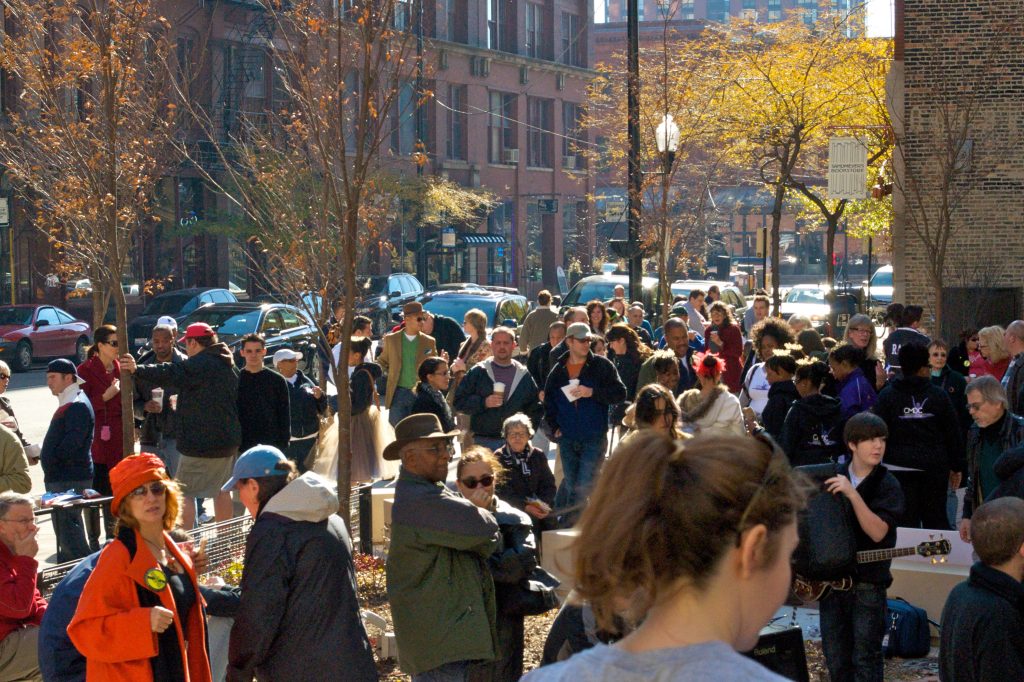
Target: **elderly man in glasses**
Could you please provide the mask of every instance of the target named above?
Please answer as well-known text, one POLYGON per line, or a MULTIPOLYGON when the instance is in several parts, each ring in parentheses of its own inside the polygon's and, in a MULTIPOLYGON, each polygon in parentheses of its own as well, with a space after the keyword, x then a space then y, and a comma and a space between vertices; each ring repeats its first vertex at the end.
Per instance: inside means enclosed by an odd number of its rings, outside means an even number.
POLYGON ((498 546, 500 527, 492 514, 444 487, 454 450, 453 440, 460 431, 444 431, 434 414, 414 414, 400 421, 396 428, 396 440, 383 451, 385 460, 401 459, 401 468, 395 490, 391 542, 387 566, 387 590, 394 621, 401 670, 416 680, 468 680, 474 661, 490 661, 496 657, 494 587, 486 561, 498 546))
POLYGON ((0 602, 0 680, 23 680, 40 679, 38 648, 39 626, 47 605, 40 593, 36 580, 38 565, 35 558, 39 548, 36 538, 38 531, 34 517, 32 499, 26 495, 6 491, 0 494, 0 578, 5 586, 5 596, 0 602))

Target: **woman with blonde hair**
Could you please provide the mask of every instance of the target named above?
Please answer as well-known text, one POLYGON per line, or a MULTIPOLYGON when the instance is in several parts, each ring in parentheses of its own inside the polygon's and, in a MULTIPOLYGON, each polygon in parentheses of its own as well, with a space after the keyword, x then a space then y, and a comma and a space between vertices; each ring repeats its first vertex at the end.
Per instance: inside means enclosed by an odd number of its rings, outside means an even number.
POLYGON ((608 682, 624 680, 706 680, 727 671, 728 680, 779 682, 785 679, 738 653, 754 647, 761 629, 787 598, 791 585, 791 555, 798 542, 796 518, 804 503, 803 487, 781 451, 766 440, 719 435, 676 442, 656 432, 643 432, 606 463, 579 525, 579 535, 574 547, 576 588, 593 609, 598 628, 621 633, 623 620, 638 627, 614 645, 599 644, 564 661, 534 670, 523 679, 527 682, 608 682))
POLYGON ((994 325, 980 329, 978 333, 979 340, 978 349, 985 361, 984 373, 993 376, 1000 382, 1007 369, 1010 361, 1009 354, 1005 346, 1004 337, 1005 330, 1000 326, 994 325))
POLYGON ((168 533, 175 526, 183 496, 176 483, 168 477, 162 460, 154 454, 142 453, 125 458, 109 471, 113 495, 110 507, 117 518, 116 538, 103 549, 96 566, 84 588, 74 616, 67 630, 74 645, 87 659, 86 680, 164 681, 207 682, 212 681, 207 649, 204 607, 191 552, 180 549, 168 533))
POLYGON ((883 362, 879 359, 879 346, 877 333, 873 322, 869 316, 864 314, 856 314, 849 319, 841 342, 848 344, 863 351, 864 359, 859 365, 865 377, 877 391, 881 390, 888 378, 883 362))

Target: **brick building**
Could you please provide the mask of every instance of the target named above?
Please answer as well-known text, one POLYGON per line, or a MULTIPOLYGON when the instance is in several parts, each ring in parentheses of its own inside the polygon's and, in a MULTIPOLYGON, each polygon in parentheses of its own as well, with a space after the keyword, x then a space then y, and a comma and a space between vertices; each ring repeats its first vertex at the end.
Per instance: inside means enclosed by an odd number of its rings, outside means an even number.
MULTIPOLYGON (((726 22, 733 18, 742 18, 764 22, 781 21, 789 11, 798 10, 804 12, 808 21, 814 21, 823 6, 833 11, 849 12, 863 4, 857 0, 791 0, 639 0, 639 21, 659 20, 668 6, 674 19, 685 21, 700 20, 705 21, 726 22)), ((595 14, 597 23, 626 21, 626 0, 596 0, 595 14)))
POLYGON ((1017 0, 965 0, 954 4, 940 0, 896 0, 896 60, 890 76, 891 112, 900 145, 894 184, 894 300, 923 304, 933 316, 939 302, 942 310, 942 334, 952 338, 964 327, 1008 322, 1022 315, 1024 232, 1021 222, 1024 181, 1024 142, 1020 134, 1024 97, 1024 55, 1020 50, 1022 14, 1017 0), (929 275, 931 258, 936 253, 922 235, 925 225, 942 226, 942 204, 950 205, 949 238, 939 300, 929 275))

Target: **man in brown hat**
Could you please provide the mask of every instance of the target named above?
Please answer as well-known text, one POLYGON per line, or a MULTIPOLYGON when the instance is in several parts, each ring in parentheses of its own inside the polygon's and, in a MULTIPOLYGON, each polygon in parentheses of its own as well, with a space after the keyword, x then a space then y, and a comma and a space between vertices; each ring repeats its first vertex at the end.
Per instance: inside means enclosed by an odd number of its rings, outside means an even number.
POLYGON ((387 590, 396 632, 400 668, 415 679, 467 680, 474 661, 490 661, 496 654, 494 585, 486 561, 498 546, 499 526, 491 513, 443 486, 454 451, 453 441, 460 431, 444 432, 436 414, 414 414, 402 420, 396 427, 396 440, 383 451, 385 460, 402 459, 395 490, 389 555, 387 565, 387 590))
POLYGON ((418 381, 417 370, 423 359, 437 354, 434 338, 422 332, 421 327, 424 317, 424 312, 421 302, 410 302, 403 305, 404 328, 384 336, 382 342, 382 349, 378 362, 387 377, 385 400, 385 406, 389 411, 389 421, 393 427, 409 414, 415 399, 413 391, 418 381))

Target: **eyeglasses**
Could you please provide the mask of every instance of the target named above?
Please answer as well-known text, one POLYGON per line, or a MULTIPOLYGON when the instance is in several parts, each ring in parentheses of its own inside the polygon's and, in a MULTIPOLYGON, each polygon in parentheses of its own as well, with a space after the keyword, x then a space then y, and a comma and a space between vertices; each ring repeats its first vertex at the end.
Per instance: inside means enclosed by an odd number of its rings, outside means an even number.
POLYGON ((506 439, 517 438, 527 439, 531 438, 529 432, 521 430, 514 430, 509 432, 505 435, 506 439))
POLYGON ((159 481, 155 481, 147 485, 143 485, 136 488, 129 493, 127 497, 144 497, 147 493, 151 493, 155 496, 163 495, 167 489, 165 483, 159 481))
POLYGON ((25 525, 31 525, 35 523, 35 518, 24 519, 6 518, 2 518, 0 521, 4 521, 14 523, 25 525))
POLYGON ((118 345, 118 340, 114 339, 116 340, 112 340, 104 342, 105 344, 116 348, 119 344, 118 345))
POLYGON ((493 484, 495 479, 493 475, 489 474, 477 478, 475 477, 469 477, 465 479, 461 479, 461 483, 467 488, 474 489, 478 487, 478 486, 489 487, 493 484))
POLYGON ((0 374, 0 380, 8 380, 12 377, 11 376, 10 374, 0 374))
POLYGON ((969 412, 974 412, 979 410, 983 406, 984 402, 975 402, 974 403, 970 402, 967 403, 967 408, 969 412))
POLYGON ((426 320, 425 316, 416 316, 414 319, 420 322, 422 322, 426 320))

